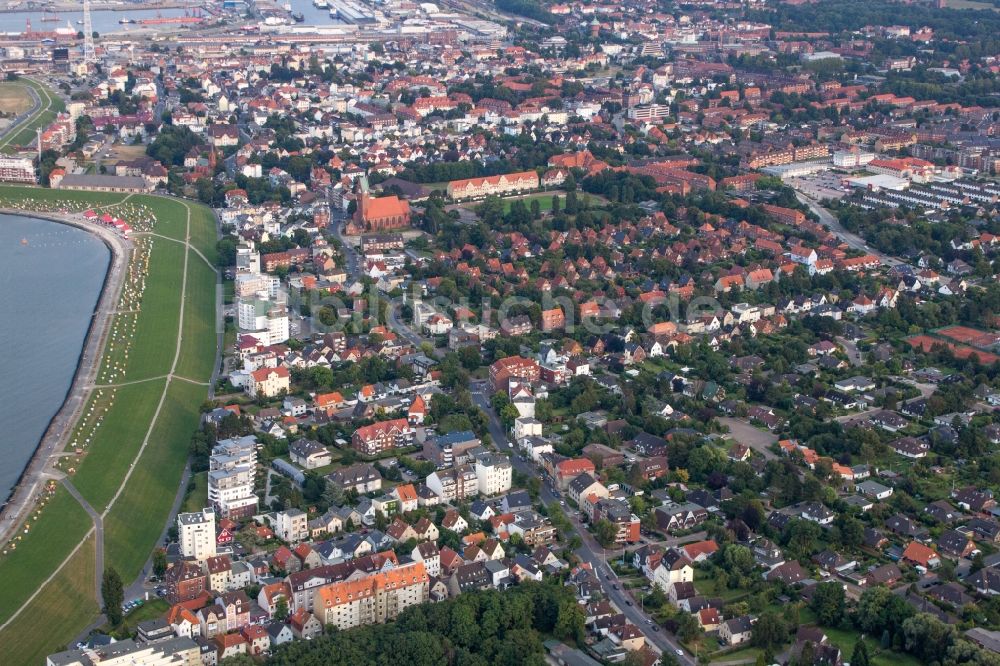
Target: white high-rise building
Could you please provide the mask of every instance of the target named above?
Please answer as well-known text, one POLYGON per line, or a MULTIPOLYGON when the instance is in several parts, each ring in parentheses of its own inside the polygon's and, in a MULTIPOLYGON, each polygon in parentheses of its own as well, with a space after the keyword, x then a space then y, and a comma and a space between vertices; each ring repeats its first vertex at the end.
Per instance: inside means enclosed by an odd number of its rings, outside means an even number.
POLYGON ((213 450, 209 461, 208 484, 208 499, 223 518, 239 518, 251 516, 257 511, 258 499, 254 491, 254 482, 256 462, 256 439, 252 435, 220 441, 213 450))
POLYGON ((205 508, 201 512, 185 513, 178 514, 177 522, 181 556, 201 560, 216 556, 215 512, 210 508, 205 508))
POLYGON ((250 299, 240 300, 237 308, 239 332, 251 335, 265 345, 281 344, 289 339, 289 324, 288 311, 284 304, 268 300, 250 299))

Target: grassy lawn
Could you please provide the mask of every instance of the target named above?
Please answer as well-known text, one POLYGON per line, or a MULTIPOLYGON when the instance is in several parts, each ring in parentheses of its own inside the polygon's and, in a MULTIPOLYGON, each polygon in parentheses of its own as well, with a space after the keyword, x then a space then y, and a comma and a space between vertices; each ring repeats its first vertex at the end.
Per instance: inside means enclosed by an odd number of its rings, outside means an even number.
MULTIPOLYGON (((53 571, 79 542, 93 525, 84 509, 60 486, 41 511, 40 517, 34 522, 29 534, 22 536, 15 549, 0 557, 0 579, 3 583, 0 595, 0 621, 6 621, 53 571)), ((0 663, 6 662, 0 657, 0 663)))
POLYGON ((232 321, 226 321, 224 325, 225 326, 224 330, 223 347, 224 350, 232 350, 236 348, 238 330, 232 321))
POLYGON ((107 565, 116 567, 125 581, 130 581, 139 573, 161 533, 177 491, 186 459, 191 435, 198 425, 199 414, 198 408, 207 395, 207 388, 181 381, 173 380, 167 390, 167 397, 153 431, 150 442, 118 500, 105 520, 105 544, 107 565))
POLYGON ((999 9, 990 3, 977 0, 948 0, 947 7, 951 9, 962 10, 979 10, 1000 11, 999 9))
MULTIPOLYGON (((215 317, 216 273, 196 255, 192 252, 189 257, 182 339, 187 340, 209 340, 216 338, 215 317)), ((201 382, 209 382, 215 362, 215 345, 200 344, 196 345, 183 345, 175 372, 178 376, 201 382)))
POLYGON ((187 513, 196 512, 207 506, 207 472, 199 472, 191 476, 194 484, 193 490, 186 495, 182 504, 181 511, 187 513))
POLYGON ((216 221, 214 214, 210 209, 203 207, 192 208, 191 215, 191 244, 199 250, 209 262, 215 263, 217 259, 217 253, 216 249, 217 237, 216 221))
POLYGON ((695 585, 698 593, 707 597, 715 597, 722 598, 727 604, 746 595, 746 591, 739 589, 735 589, 720 585, 718 580, 714 578, 709 578, 705 573, 700 570, 695 570, 695 585))
POLYGON ((104 417, 103 423, 94 430, 89 447, 73 479, 73 483, 90 504, 100 513, 104 510, 116 491, 119 483, 126 473, 143 441, 165 385, 165 378, 118 388, 112 405, 104 417))
MULTIPOLYGON (((865 639, 873 666, 921 666, 921 662, 912 656, 882 649, 878 640, 867 636, 865 639)), ((845 660, 850 660, 855 645, 861 636, 856 631, 823 628, 831 643, 840 648, 845 660)))
POLYGON ((748 647, 728 652, 718 652, 713 655, 710 663, 736 661, 746 660, 753 663, 763 651, 759 648, 752 647, 748 647))
POLYGON ((544 213, 552 210, 552 204, 553 196, 560 196, 561 204, 565 204, 565 192, 549 192, 520 197, 512 198, 504 200, 504 213, 508 212, 515 201, 523 201, 530 211, 531 206, 531 202, 537 200, 539 203, 540 211, 544 213))
MULTIPOLYGON (((186 203, 179 200, 145 195, 136 195, 129 201, 148 207, 157 218, 155 233, 179 240, 184 240, 187 230, 187 212, 186 203)), ((192 207, 192 228, 197 221, 192 207)))
MULTIPOLYGON (((188 451, 190 437, 198 424, 198 411, 207 394, 207 387, 178 380, 156 379, 126 386, 98 389, 83 415, 71 450, 90 437, 82 462, 67 457, 62 469, 75 468, 74 485, 99 511, 106 506, 123 481, 146 433, 161 396, 166 396, 147 447, 105 520, 105 564, 116 567, 127 584, 137 575, 160 535, 177 492, 188 451)), ((131 322, 112 354, 123 362, 127 346, 126 380, 146 379, 169 373, 176 347, 185 251, 184 245, 162 238, 153 239, 141 305, 132 333, 131 322)), ((36 600, 19 615, 0 641, 0 663, 39 663, 41 658, 78 634, 97 613, 93 592, 94 570, 92 546, 88 558, 75 556, 36 600)), ((92 525, 84 509, 60 486, 12 552, 0 556, 0 622, 11 616, 66 557, 92 525)), ((156 197, 133 197, 119 207, 125 196, 19 187, 0 187, 0 205, 28 211, 63 210, 79 212, 96 205, 156 218, 155 233, 182 240, 187 230, 187 203, 156 197), (146 212, 135 213, 136 204, 146 212)), ((215 360, 215 273, 192 251, 189 266, 185 323, 178 371, 195 380, 208 380, 215 360)), ((215 220, 209 210, 192 205, 192 239, 211 261, 214 256, 215 220)), ((139 236, 137 242, 152 238, 139 236)))
POLYGON ((124 378, 120 377, 115 381, 131 381, 165 375, 169 372, 175 355, 181 299, 180 286, 183 276, 185 247, 180 244, 157 238, 153 242, 153 248, 141 308, 125 365, 124 378))
MULTIPOLYGON (((42 664, 48 654, 64 649, 100 611, 94 598, 95 582, 95 541, 93 537, 87 540, 74 557, 28 606, 0 635, 0 664, 42 664)), ((15 581, 5 577, 5 586, 15 581)))

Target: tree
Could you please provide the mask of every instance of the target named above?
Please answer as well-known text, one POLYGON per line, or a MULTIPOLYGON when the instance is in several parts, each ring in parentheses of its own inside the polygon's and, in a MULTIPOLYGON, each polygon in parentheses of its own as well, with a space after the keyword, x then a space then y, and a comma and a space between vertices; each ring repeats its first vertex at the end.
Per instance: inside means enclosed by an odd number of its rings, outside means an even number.
POLYGON ((863 525, 858 519, 846 514, 839 514, 836 519, 834 526, 837 532, 836 536, 840 538, 834 540, 849 548, 857 548, 863 543, 863 525))
POLYGON ((768 611, 761 615, 753 626, 751 642, 754 646, 770 651, 782 646, 788 639, 788 630, 783 619, 776 612, 768 611))
POLYGON ((101 589, 104 606, 103 612, 111 625, 116 626, 121 624, 123 617, 122 607, 124 602, 124 587, 121 579, 116 569, 107 566, 103 574, 101 589))
POLYGON ((616 525, 607 519, 601 519, 594 524, 594 531, 596 540, 605 548, 613 546, 618 532, 616 525))
POLYGON ((700 637, 701 633, 701 628, 698 622, 695 618, 693 614, 687 613, 681 613, 677 619, 677 625, 676 634, 679 640, 685 643, 690 643, 700 637))
POLYGON ((913 608, 901 597, 892 593, 886 586, 879 586, 867 590, 863 593, 859 601, 855 616, 855 622, 862 631, 869 634, 877 634, 884 631, 891 636, 899 630, 905 620, 911 616, 914 612, 913 608))
POLYGON ((153 571, 155 576, 161 577, 166 573, 167 567, 167 559, 165 551, 158 547, 153 554, 153 571))
POLYGON ((841 584, 833 582, 816 585, 810 605, 815 613, 820 624, 829 627, 837 627, 844 617, 845 607, 845 593, 841 584))
MULTIPOLYGON (((755 570, 757 566, 752 553, 749 548, 741 545, 728 545, 725 549, 722 560, 722 568, 726 570, 732 577, 734 581, 741 580, 751 575, 755 570)), ((742 586, 741 582, 737 584, 742 586)))
POLYGON ((274 619, 278 621, 283 621, 288 617, 289 613, 288 602, 283 596, 279 597, 275 605, 274 615, 274 619))
POLYGON ((553 632, 555 636, 561 640, 577 642, 576 643, 581 645, 586 635, 585 628, 585 617, 582 609, 580 605, 572 601, 566 601, 560 605, 558 614, 553 632))
POLYGON ((870 659, 866 643, 864 640, 858 640, 851 655, 850 664, 853 666, 870 666, 870 659))
POLYGON ((905 640, 905 649, 923 663, 939 663, 943 662, 948 649, 957 639, 957 631, 953 626, 946 624, 929 614, 920 613, 904 621, 902 627, 905 640))
POLYGON ((566 196, 565 209, 566 213, 570 214, 574 214, 578 212, 577 196, 575 191, 569 191, 566 196))

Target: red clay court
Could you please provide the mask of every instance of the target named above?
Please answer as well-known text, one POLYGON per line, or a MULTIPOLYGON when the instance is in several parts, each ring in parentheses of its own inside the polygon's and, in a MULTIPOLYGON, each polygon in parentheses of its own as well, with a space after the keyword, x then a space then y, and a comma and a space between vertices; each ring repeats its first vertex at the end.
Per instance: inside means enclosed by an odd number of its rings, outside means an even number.
POLYGON ((963 345, 955 345, 944 340, 926 335, 916 335, 906 339, 911 346, 920 350, 926 353, 931 351, 935 345, 940 345, 948 347, 957 359, 965 360, 974 353, 982 364, 991 364, 1000 360, 1000 356, 963 345))
POLYGON ((960 343, 980 348, 988 348, 1000 342, 1000 335, 995 332, 983 331, 965 326, 955 325, 936 330, 936 334, 950 339, 960 343))

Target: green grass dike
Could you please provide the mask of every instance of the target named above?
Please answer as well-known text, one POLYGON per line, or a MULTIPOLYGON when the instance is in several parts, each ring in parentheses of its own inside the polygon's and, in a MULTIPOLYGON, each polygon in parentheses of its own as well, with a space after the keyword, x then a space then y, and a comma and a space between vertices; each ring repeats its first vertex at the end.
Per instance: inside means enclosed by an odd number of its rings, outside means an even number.
MULTIPOLYGON (((117 568, 127 585, 138 576, 165 526, 187 460, 189 439, 198 425, 199 407, 206 398, 216 358, 217 335, 215 326, 217 273, 211 263, 215 260, 216 222, 212 210, 191 202, 149 195, 105 194, 0 186, 0 207, 39 212, 66 212, 77 214, 91 207, 122 217, 133 227, 133 251, 123 293, 108 336, 96 384, 70 437, 59 466, 88 503, 103 516, 105 565, 117 568)), ((96 618, 96 539, 91 518, 62 485, 54 484, 44 502, 18 530, 16 539, 0 556, 0 663, 39 663, 45 655, 62 648, 96 618)))

